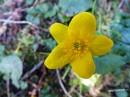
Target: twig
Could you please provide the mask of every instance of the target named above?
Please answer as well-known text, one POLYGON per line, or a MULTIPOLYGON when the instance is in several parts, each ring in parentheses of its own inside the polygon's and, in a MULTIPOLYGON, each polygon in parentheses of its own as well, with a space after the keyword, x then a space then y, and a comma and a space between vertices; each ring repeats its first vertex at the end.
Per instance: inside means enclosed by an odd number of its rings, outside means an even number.
POLYGON ((22 77, 22 80, 25 80, 27 78, 35 71, 39 68, 40 68, 43 63, 43 61, 41 61, 36 65, 28 72, 22 77))
POLYGON ((92 8, 92 13, 94 14, 96 7, 97 0, 94 0, 92 8))
POLYGON ((40 97, 37 95, 40 95, 41 88, 43 87, 43 81, 45 73, 44 69, 45 70, 44 66, 42 69, 42 74, 38 82, 39 83, 33 83, 32 81, 28 80, 28 84, 29 82, 32 86, 33 88, 30 92, 29 90, 29 95, 31 95, 31 97, 40 97))
POLYGON ((74 92, 77 93, 78 97, 83 97, 78 91, 74 89, 73 93, 74 92))
POLYGON ((40 0, 35 0, 32 7, 36 6, 39 1, 40 0))
POLYGON ((56 70, 57 75, 59 83, 64 92, 67 96, 68 97, 72 97, 67 91, 65 87, 62 82, 59 72, 59 70, 56 70))
POLYGON ((8 20, 4 19, 0 19, 0 22, 3 22, 7 24, 11 23, 16 24, 28 24, 33 26, 37 28, 39 28, 37 26, 28 21, 18 21, 10 20, 6 19, 8 20))
POLYGON ((108 92, 119 92, 129 90, 127 89, 111 89, 113 90, 108 90, 108 92))
POLYGON ((120 8, 118 9, 121 9, 123 4, 125 3, 125 0, 121 0, 121 1, 118 7, 120 8))
POLYGON ((7 18, 9 19, 6 19, 6 20, 3 24, 4 27, 8 22, 9 21, 12 19, 12 15, 7 18))
POLYGON ((8 78, 6 81, 7 94, 7 97, 11 97, 10 94, 10 82, 8 78))
POLYGON ((43 31, 48 32, 48 29, 45 29, 41 27, 39 27, 36 25, 28 21, 20 21, 10 20, 0 19, 0 22, 3 22, 7 24, 12 24, 10 23, 15 24, 28 24, 34 27, 43 31))
POLYGON ((70 67, 68 66, 65 72, 62 77, 62 80, 64 80, 67 75, 70 71, 70 67))

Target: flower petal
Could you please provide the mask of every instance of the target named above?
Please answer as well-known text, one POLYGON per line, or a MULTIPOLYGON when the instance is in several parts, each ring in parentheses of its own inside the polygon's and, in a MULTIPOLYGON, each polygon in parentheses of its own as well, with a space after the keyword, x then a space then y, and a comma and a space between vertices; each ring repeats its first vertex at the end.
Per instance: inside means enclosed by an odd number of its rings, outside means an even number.
POLYGON ((67 34, 68 27, 67 26, 60 23, 54 23, 54 25, 53 23, 49 29, 51 34, 55 39, 58 43, 62 42, 65 38, 67 34))
POLYGON ((91 50, 94 55, 104 55, 104 54, 109 52, 111 49, 113 45, 113 41, 107 37, 103 35, 99 35, 99 37, 98 35, 92 43, 90 47, 91 50))
POLYGON ((80 36, 87 37, 88 36, 89 37, 93 35, 95 35, 96 29, 96 20, 94 15, 88 12, 82 12, 80 13, 75 16, 74 17, 71 21, 68 28, 68 31, 71 36, 80 36))
POLYGON ((50 69, 54 69, 61 68, 70 62, 70 55, 72 54, 67 54, 67 53, 64 48, 64 43, 62 43, 60 44, 52 50, 52 51, 46 59, 44 64, 46 64, 44 65, 50 69))
POLYGON ((73 71, 81 77, 84 78, 88 78, 92 76, 94 74, 95 70, 95 65, 93 61, 92 56, 90 52, 87 53, 87 54, 73 61, 71 64, 73 71))

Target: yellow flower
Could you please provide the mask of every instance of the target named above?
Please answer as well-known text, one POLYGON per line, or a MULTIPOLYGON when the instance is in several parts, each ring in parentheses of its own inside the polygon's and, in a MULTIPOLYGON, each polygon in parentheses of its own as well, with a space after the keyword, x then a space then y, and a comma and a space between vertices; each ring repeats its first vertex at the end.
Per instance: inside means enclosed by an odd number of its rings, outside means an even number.
POLYGON ((51 25, 50 30, 50 31, 52 35, 58 43, 58 44, 52 51, 46 59, 45 61, 45 65, 50 69, 54 69, 61 68, 67 64, 69 64, 70 63, 74 72, 78 75, 83 78, 88 78, 92 76, 95 72, 95 65, 93 60, 92 55, 96 56, 101 55, 103 55, 110 51, 113 45, 113 41, 107 37, 103 35, 96 35, 96 20, 93 14, 92 14, 88 12, 82 12, 78 14, 71 20, 69 26, 64 25, 59 23, 55 23, 51 25))

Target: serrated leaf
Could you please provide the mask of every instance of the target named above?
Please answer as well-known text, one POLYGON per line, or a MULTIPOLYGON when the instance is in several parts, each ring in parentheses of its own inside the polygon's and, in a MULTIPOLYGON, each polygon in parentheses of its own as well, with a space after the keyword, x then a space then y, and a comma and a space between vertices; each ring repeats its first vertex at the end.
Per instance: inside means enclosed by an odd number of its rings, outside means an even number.
POLYGON ((85 11, 92 7, 92 0, 59 0, 59 4, 57 4, 61 7, 61 11, 65 14, 69 16, 73 16, 76 12, 77 13, 81 11, 85 11))
POLYGON ((124 59, 123 57, 118 55, 113 54, 109 54, 101 57, 96 57, 95 60, 96 68, 96 72, 100 74, 104 74, 114 71, 120 67, 121 66, 125 64, 124 59))

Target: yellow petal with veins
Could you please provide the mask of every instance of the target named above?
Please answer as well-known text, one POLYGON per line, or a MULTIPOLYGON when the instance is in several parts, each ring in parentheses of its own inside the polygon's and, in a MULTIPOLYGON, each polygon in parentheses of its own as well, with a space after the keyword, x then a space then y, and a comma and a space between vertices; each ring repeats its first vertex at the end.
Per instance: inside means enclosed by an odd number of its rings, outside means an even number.
POLYGON ((81 36, 79 37, 92 38, 90 37, 96 35, 96 20, 94 15, 88 12, 82 12, 74 16, 69 25, 68 30, 70 36, 72 37, 75 36, 73 37, 78 37, 81 36))
POLYGON ((83 56, 78 58, 71 63, 72 68, 74 72, 78 75, 83 78, 88 78, 92 76, 95 72, 95 65, 93 61, 92 56, 90 52, 87 52, 87 54, 83 56))
POLYGON ((66 25, 59 23, 54 23, 54 25, 53 23, 49 29, 51 34, 58 43, 62 42, 67 36, 67 32, 68 28, 66 25))
POLYGON ((93 42, 91 44, 90 49, 93 54, 99 56, 99 55, 103 55, 109 52, 113 46, 113 41, 109 38, 103 35, 98 35, 100 36, 97 36, 93 42))

